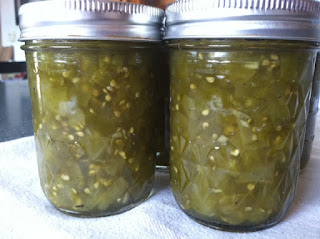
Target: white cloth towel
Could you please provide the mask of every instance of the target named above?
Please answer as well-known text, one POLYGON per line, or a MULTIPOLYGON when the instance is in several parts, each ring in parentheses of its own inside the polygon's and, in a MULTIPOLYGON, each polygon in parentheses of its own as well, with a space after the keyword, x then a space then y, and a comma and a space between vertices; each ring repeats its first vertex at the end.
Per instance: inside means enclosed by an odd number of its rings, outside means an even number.
POLYGON ((269 229, 251 233, 232 233, 212 229, 199 224, 188 217, 179 209, 170 189, 169 175, 165 173, 156 173, 155 191, 154 195, 137 207, 122 214, 107 217, 93 218, 78 218, 61 213, 51 206, 41 191, 37 169, 34 138, 31 137, 0 143, 0 238, 12 238, 16 239, 23 238, 41 239, 60 238, 66 239, 73 238, 115 239, 136 238, 148 239, 159 238, 171 239, 176 238, 184 238, 199 239, 203 238, 226 239, 232 238, 251 239, 277 238, 286 239, 315 239, 320 238, 320 129, 319 118, 318 121, 316 135, 311 159, 305 170, 300 175, 297 191, 294 202, 288 214, 279 224, 269 229))

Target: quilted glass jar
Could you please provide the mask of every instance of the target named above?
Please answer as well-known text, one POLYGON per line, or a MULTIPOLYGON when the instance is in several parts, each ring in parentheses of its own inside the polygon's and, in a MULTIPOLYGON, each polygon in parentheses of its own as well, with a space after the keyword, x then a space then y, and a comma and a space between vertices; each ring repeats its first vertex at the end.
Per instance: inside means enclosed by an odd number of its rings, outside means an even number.
POLYGON ((159 74, 157 58, 160 47, 160 29, 164 12, 160 9, 129 3, 123 3, 104 1, 65 1, 37 2, 23 5, 20 11, 21 40, 25 42, 24 48, 26 55, 28 75, 32 102, 34 130, 41 187, 51 204, 63 212, 81 216, 104 216, 122 212, 132 208, 147 199, 153 187, 155 169, 156 141, 155 130, 158 126, 159 110, 159 92, 157 87, 159 74))
POLYGON ((176 200, 184 212, 197 221, 208 226, 229 231, 253 231, 267 228, 279 222, 290 208, 294 197, 300 166, 300 159, 305 136, 306 122, 309 109, 312 81, 314 76, 319 37, 319 1, 297 1, 306 5, 302 9, 293 1, 286 5, 281 0, 278 6, 274 1, 201 1, 183 0, 170 5, 166 10, 167 17, 165 38, 170 49, 170 141, 171 145, 170 162, 171 185, 176 200))

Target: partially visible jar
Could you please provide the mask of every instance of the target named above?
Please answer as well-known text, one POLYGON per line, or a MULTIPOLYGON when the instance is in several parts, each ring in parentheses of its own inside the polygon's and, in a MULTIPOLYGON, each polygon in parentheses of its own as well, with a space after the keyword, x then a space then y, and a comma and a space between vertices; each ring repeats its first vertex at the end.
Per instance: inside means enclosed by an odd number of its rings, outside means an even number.
MULTIPOLYGON (((159 75, 159 79, 157 82, 157 90, 159 94, 158 103, 158 116, 156 125, 155 129, 156 135, 156 140, 155 145, 156 149, 156 153, 155 157, 156 161, 156 171, 168 172, 169 168, 169 153, 170 149, 169 142, 169 71, 169 67, 168 50, 167 46, 163 43, 160 48, 158 56, 157 55, 160 70, 159 75)), ((117 2, 128 2, 142 4, 157 7, 163 9, 175 0, 111 0, 117 2)))
POLYGON ((33 111, 33 118, 39 173, 41 186, 46 196, 52 205, 63 212, 81 216, 103 216, 123 212, 139 204, 149 196, 153 186, 155 167, 155 136, 154 129, 160 113, 157 106, 159 95, 156 88, 159 69, 156 57, 159 53, 160 39, 160 28, 164 11, 160 9, 128 3, 114 3, 106 1, 49 1, 26 4, 20 9, 21 40, 26 44, 22 47, 26 53, 27 66, 33 111))
POLYGON ((250 1, 242 5, 236 1, 204 1, 186 0, 174 3, 166 9, 166 39, 170 48, 170 141, 171 145, 170 162, 171 185, 176 200, 185 213, 200 223, 214 228, 232 231, 253 231, 268 228, 279 222, 288 211, 293 201, 299 172, 301 151, 305 136, 305 129, 311 94, 311 85, 315 69, 319 38, 319 2, 303 0, 285 5, 274 5, 275 1, 250 1))
MULTIPOLYGON (((162 45, 158 59, 159 59, 159 67, 161 70, 159 75, 161 79, 156 83, 158 83, 157 88, 159 92, 159 100, 158 104, 159 108, 159 117, 157 120, 156 135, 157 135, 155 144, 156 148, 156 167, 157 171, 161 171, 166 172, 169 170, 169 153, 170 149, 169 136, 169 71, 168 47, 164 45, 162 45)), ((176 0, 112 0, 114 1, 127 2, 131 2, 143 4, 158 7, 163 9, 167 8, 165 7, 176 0)))
POLYGON ((156 169, 159 171, 169 172, 169 154, 170 150, 169 121, 169 100, 170 96, 169 89, 170 88, 169 81, 169 55, 168 48, 164 43, 160 49, 159 60, 159 67, 161 70, 159 74, 159 78, 157 87, 159 94, 159 101, 158 105, 160 114, 157 123, 158 127, 156 127, 156 131, 157 135, 156 139, 156 143, 155 145, 157 149, 156 156, 156 169))
POLYGON ((300 169, 303 170, 309 162, 311 155, 313 143, 315 136, 315 132, 317 116, 319 108, 320 83, 320 54, 318 54, 316 67, 313 79, 312 86, 312 91, 310 103, 309 113, 307 118, 306 129, 306 134, 304 143, 303 148, 300 165, 300 169))

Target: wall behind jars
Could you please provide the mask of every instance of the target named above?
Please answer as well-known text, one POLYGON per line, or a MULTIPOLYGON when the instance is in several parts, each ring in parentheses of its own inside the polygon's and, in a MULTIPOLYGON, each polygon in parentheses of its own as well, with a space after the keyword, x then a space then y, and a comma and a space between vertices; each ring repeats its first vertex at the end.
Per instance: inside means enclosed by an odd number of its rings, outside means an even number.
POLYGON ((12 56, 10 60, 19 61, 24 61, 25 59, 24 53, 20 48, 21 44, 23 43, 17 41, 20 35, 20 31, 16 21, 16 14, 15 3, 18 1, 10 0, 0 0, 0 27, 1 31, 0 33, 1 41, 1 46, 4 47, 13 47, 13 58, 12 60, 12 56))

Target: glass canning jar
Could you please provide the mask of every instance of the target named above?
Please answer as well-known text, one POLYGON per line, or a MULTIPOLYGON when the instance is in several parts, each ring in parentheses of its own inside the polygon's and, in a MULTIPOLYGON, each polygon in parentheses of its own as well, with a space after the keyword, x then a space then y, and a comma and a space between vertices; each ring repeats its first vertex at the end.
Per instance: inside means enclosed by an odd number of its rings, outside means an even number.
POLYGON ((69 0, 37 2, 23 5, 20 11, 21 40, 26 42, 23 48, 26 54, 27 66, 33 113, 33 120, 39 173, 41 186, 46 196, 53 206, 64 212, 81 216, 104 216, 122 212, 135 206, 147 198, 152 190, 155 166, 155 129, 157 125, 159 95, 157 91, 158 69, 157 56, 159 49, 160 33, 163 11, 156 8, 129 3, 119 3, 104 1, 95 1, 69 0))
POLYGON ((289 209, 294 197, 300 165, 300 160, 305 134, 305 126, 309 108, 312 80, 314 76, 319 37, 319 2, 306 0, 296 1, 237 1, 211 0, 203 1, 183 0, 170 5, 166 10, 166 33, 165 38, 170 48, 170 141, 171 145, 170 162, 171 185, 176 201, 185 213, 200 223, 214 228, 232 231, 253 231, 267 228, 279 222, 289 209))

